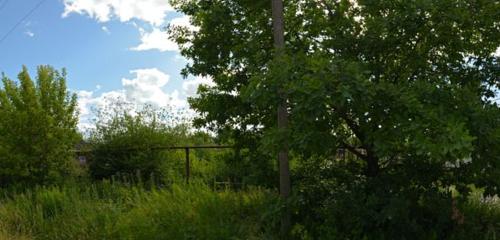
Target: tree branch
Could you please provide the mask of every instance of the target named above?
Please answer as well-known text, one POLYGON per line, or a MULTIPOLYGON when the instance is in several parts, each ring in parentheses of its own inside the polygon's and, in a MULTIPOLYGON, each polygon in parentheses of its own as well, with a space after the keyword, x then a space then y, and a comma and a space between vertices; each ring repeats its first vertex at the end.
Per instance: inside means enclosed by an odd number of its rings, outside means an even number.
POLYGON ((358 152, 358 149, 350 145, 345 143, 346 142, 343 142, 341 143, 342 147, 343 147, 360 158, 364 160, 368 160, 368 157, 360 152, 359 150, 358 152))
POLYGON ((346 111, 342 111, 337 108, 334 108, 334 110, 338 112, 341 118, 345 121, 347 125, 358 139, 362 142, 364 142, 365 138, 363 133, 362 133, 358 124, 353 120, 349 117, 346 111))

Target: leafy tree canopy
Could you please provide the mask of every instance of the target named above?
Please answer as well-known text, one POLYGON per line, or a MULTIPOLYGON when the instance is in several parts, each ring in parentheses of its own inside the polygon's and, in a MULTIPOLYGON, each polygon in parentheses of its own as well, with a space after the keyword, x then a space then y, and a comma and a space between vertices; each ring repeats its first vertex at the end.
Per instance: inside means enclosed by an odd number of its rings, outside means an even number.
POLYGON ((498 191, 500 156, 500 108, 492 99, 498 94, 500 71, 498 57, 493 54, 500 45, 500 4, 488 0, 388 1, 357 0, 285 1, 286 54, 282 58, 274 59, 272 36, 270 2, 266 0, 173 0, 172 5, 189 16, 195 28, 174 27, 170 29, 174 39, 181 45, 181 53, 191 60, 182 73, 211 77, 217 85, 199 87, 199 97, 190 99, 191 106, 202 114, 196 123, 222 133, 228 133, 240 140, 257 138, 263 146, 277 146, 276 142, 287 138, 292 150, 304 156, 318 155, 332 156, 339 147, 346 148, 361 159, 362 176, 368 178, 399 175, 415 186, 456 186, 463 191, 466 183, 474 183, 485 186, 491 191, 498 191), (277 89, 283 89, 288 97, 290 120, 289 132, 278 132, 276 126, 276 107, 279 101, 277 89))
POLYGON ((18 76, 18 82, 11 80, 6 75, 2 76, 3 88, 0 88, 0 185, 19 184, 39 184, 48 183, 59 180, 63 177, 69 175, 73 169, 74 157, 70 150, 74 148, 80 137, 77 131, 77 120, 76 95, 68 93, 66 85, 66 73, 64 69, 61 73, 49 66, 38 66, 36 81, 32 80, 25 66, 18 76))

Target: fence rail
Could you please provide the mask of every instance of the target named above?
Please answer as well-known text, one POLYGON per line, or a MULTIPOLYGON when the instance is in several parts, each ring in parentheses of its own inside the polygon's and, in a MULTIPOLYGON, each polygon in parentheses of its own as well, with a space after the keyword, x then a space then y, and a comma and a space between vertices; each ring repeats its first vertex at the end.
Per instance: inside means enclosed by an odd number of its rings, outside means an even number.
MULTIPOLYGON (((128 151, 151 150, 185 150, 185 175, 186 183, 190 184, 189 183, 191 173, 190 154, 190 149, 226 149, 235 148, 234 146, 226 145, 197 145, 193 146, 158 146, 146 148, 135 148, 105 149, 108 151, 121 151, 119 152, 128 151)), ((79 150, 73 150, 73 152, 80 155, 94 152, 97 150, 89 149, 81 149, 79 150)))
MULTIPOLYGON (((190 149, 232 149, 237 147, 230 145, 195 145, 193 146, 157 146, 145 148, 126 148, 106 149, 106 151, 112 151, 121 152, 128 151, 151 150, 185 150, 185 177, 186 183, 189 183, 191 172, 190 149)), ((345 160, 350 154, 352 157, 356 157, 356 155, 351 153, 348 149, 342 148, 338 148, 335 155, 336 160, 337 159, 345 160)), ((79 154, 80 157, 83 154, 87 154, 97 151, 92 149, 81 149, 79 150, 73 150, 74 153, 79 154)), ((365 150, 360 148, 356 150, 363 152, 365 150)))

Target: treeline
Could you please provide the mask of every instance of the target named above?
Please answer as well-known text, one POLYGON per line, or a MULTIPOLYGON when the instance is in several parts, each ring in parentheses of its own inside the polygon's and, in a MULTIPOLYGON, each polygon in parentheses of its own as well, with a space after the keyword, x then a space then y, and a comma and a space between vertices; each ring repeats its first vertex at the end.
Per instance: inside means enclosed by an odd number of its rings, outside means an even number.
MULTIPOLYGON (((184 181, 185 168, 184 151, 155 149, 156 147, 179 146, 214 145, 220 143, 217 137, 212 134, 192 128, 190 123, 173 111, 148 105, 134 106, 119 100, 112 100, 112 104, 96 110, 93 126, 85 132, 80 132, 77 127, 78 119, 77 97, 66 89, 66 70, 59 71, 49 66, 41 66, 37 68, 36 76, 33 80, 24 66, 16 81, 4 76, 2 80, 3 86, 0 91, 0 186, 22 188, 43 185, 59 184, 74 178, 89 178, 94 180, 115 179, 127 179, 137 181, 155 181, 155 184, 164 184, 184 181), (86 159, 82 166, 78 158, 86 159)), ((230 150, 192 150, 191 158, 192 178, 210 183, 222 181, 239 185, 273 185, 262 175, 273 176, 272 164, 263 168, 250 160, 255 154, 240 146, 230 150)))
POLYGON ((67 91, 65 83, 65 71, 60 72, 48 66, 40 66, 35 80, 31 79, 26 68, 21 71, 17 82, 3 76, 3 87, 0 91, 0 177, 4 195, 0 209, 0 234, 13 239, 57 239, 72 238, 79 235, 84 239, 92 239, 96 237, 145 239, 158 234, 165 237, 216 239, 238 236, 250 236, 273 239, 278 237, 279 216, 285 205, 293 211, 293 227, 290 237, 297 239, 323 239, 361 237, 372 239, 392 239, 397 236, 419 235, 415 239, 489 239, 500 232, 500 204, 496 195, 489 192, 494 185, 479 188, 466 178, 455 180, 449 174, 463 171, 461 163, 446 162, 447 169, 438 168, 438 162, 425 163, 400 157, 392 161, 399 161, 399 167, 381 168, 378 177, 367 177, 365 159, 343 147, 341 155, 312 152, 308 154, 296 150, 292 151, 291 167, 294 190, 292 198, 283 204, 272 192, 277 192, 277 165, 272 148, 266 147, 265 136, 225 129, 216 135, 194 130, 185 122, 171 124, 172 113, 146 106, 137 112, 118 102, 108 108, 97 111, 95 125, 84 137, 77 130, 76 97, 67 91), (235 149, 219 151, 199 151, 192 155, 194 186, 184 185, 184 152, 154 150, 158 146, 215 144, 222 143, 234 145, 235 149), (216 179, 239 184, 228 189, 245 190, 238 193, 225 192, 217 193, 211 185, 216 179), (223 228, 211 221, 207 212, 218 212, 227 207, 223 213, 214 216, 229 227, 223 228), (87 159, 87 164, 80 166, 74 150, 78 148, 87 159), (71 226, 60 228, 64 222, 81 226, 86 229, 83 235, 71 226), (102 218, 109 219, 101 227, 90 223, 102 218), (173 221, 187 221, 178 229, 173 221), (147 222, 156 217, 161 218, 160 222, 147 222), (192 217, 182 212, 194 210, 192 217), (182 235, 184 231, 192 231, 189 236, 182 235), (263 187, 270 190, 257 190, 253 187, 263 187), (138 221, 127 221, 130 215, 138 221), (439 176, 439 183, 432 179, 439 176), (122 209, 117 214, 113 209, 122 209))
POLYGON ((31 79, 27 69, 23 68, 16 81, 3 76, 3 86, 0 90, 0 181, 0 239, 18 240, 31 239, 232 239, 250 239, 276 238, 277 214, 281 206, 273 190, 259 187, 275 185, 263 176, 273 175, 273 167, 261 168, 252 161, 250 152, 244 149, 191 151, 192 180, 189 185, 184 184, 184 151, 161 151, 152 149, 159 146, 205 145, 218 143, 216 137, 203 131, 197 131, 168 111, 145 105, 135 112, 126 103, 118 102, 97 111, 93 128, 82 135, 77 129, 78 115, 75 96, 66 90, 66 73, 47 66, 40 66, 35 79, 31 79), (86 157, 87 163, 80 165, 78 156, 86 157), (213 185, 217 181, 225 181, 225 186, 213 185))

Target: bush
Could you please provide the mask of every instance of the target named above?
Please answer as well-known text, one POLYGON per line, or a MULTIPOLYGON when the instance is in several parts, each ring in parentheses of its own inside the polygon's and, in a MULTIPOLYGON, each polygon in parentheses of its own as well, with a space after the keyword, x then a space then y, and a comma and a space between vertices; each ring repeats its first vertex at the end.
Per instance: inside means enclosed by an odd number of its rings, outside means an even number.
POLYGON ((484 196, 482 190, 475 190, 466 203, 459 206, 459 208, 463 215, 463 223, 452 236, 452 239, 479 239, 494 240, 500 238, 500 198, 497 196, 484 196))
MULTIPOLYGON (((313 239, 464 239, 493 239, 500 234, 500 201, 496 198, 486 198, 490 201, 485 201, 481 192, 476 191, 468 198, 449 188, 444 188, 435 183, 426 185, 411 179, 400 172, 386 172, 375 178, 364 178, 356 165, 363 163, 355 160, 345 162, 319 158, 312 158, 303 162, 296 172, 298 178, 296 207, 299 213, 295 216, 297 222, 305 234, 313 239)), ((427 169, 426 174, 433 174, 427 169)))
POLYGON ((154 149, 155 147, 170 146, 175 143, 182 142, 184 133, 181 126, 173 127, 165 125, 161 118, 160 112, 155 111, 151 108, 147 108, 135 114, 131 113, 117 105, 115 110, 111 112, 100 112, 96 127, 91 133, 89 142, 93 150, 89 163, 89 172, 92 177, 96 179, 110 178, 118 175, 135 176, 139 174, 144 178, 149 178, 153 176, 162 177, 166 175, 178 175, 182 173, 181 169, 182 167, 181 159, 173 157, 171 152, 154 149))
POLYGON ((264 154, 259 150, 249 148, 251 149, 237 149, 233 152, 227 152, 219 157, 222 160, 224 164, 219 176, 224 181, 229 180, 235 183, 239 183, 243 186, 263 186, 271 188, 276 187, 279 182, 276 166, 274 159, 274 157, 268 154, 264 154))
MULTIPOLYGON (((184 181, 185 169, 185 149, 158 149, 158 147, 203 145, 214 144, 214 138, 206 133, 190 129, 188 124, 178 118, 173 120, 167 109, 161 109, 150 106, 143 106, 141 110, 135 111, 123 103, 115 102, 112 109, 101 109, 97 114, 98 118, 95 129, 90 132, 89 142, 92 153, 89 160, 89 173, 94 179, 115 178, 131 178, 136 179, 139 174, 143 181, 154 179, 163 183, 168 183, 184 181)), ((226 169, 225 164, 220 158, 228 150, 203 149, 197 150, 193 148, 190 152, 191 170, 191 177, 209 183, 226 169)))
POLYGON ((23 185, 42 184, 60 181, 71 175, 75 168, 75 158, 71 151, 79 140, 80 136, 77 131, 77 124, 76 95, 67 93, 66 84, 66 71, 61 73, 48 66, 40 66, 38 69, 36 83, 31 79, 25 66, 18 76, 19 84, 5 76, 2 77, 3 86, 0 90, 0 187, 14 184, 23 185))

